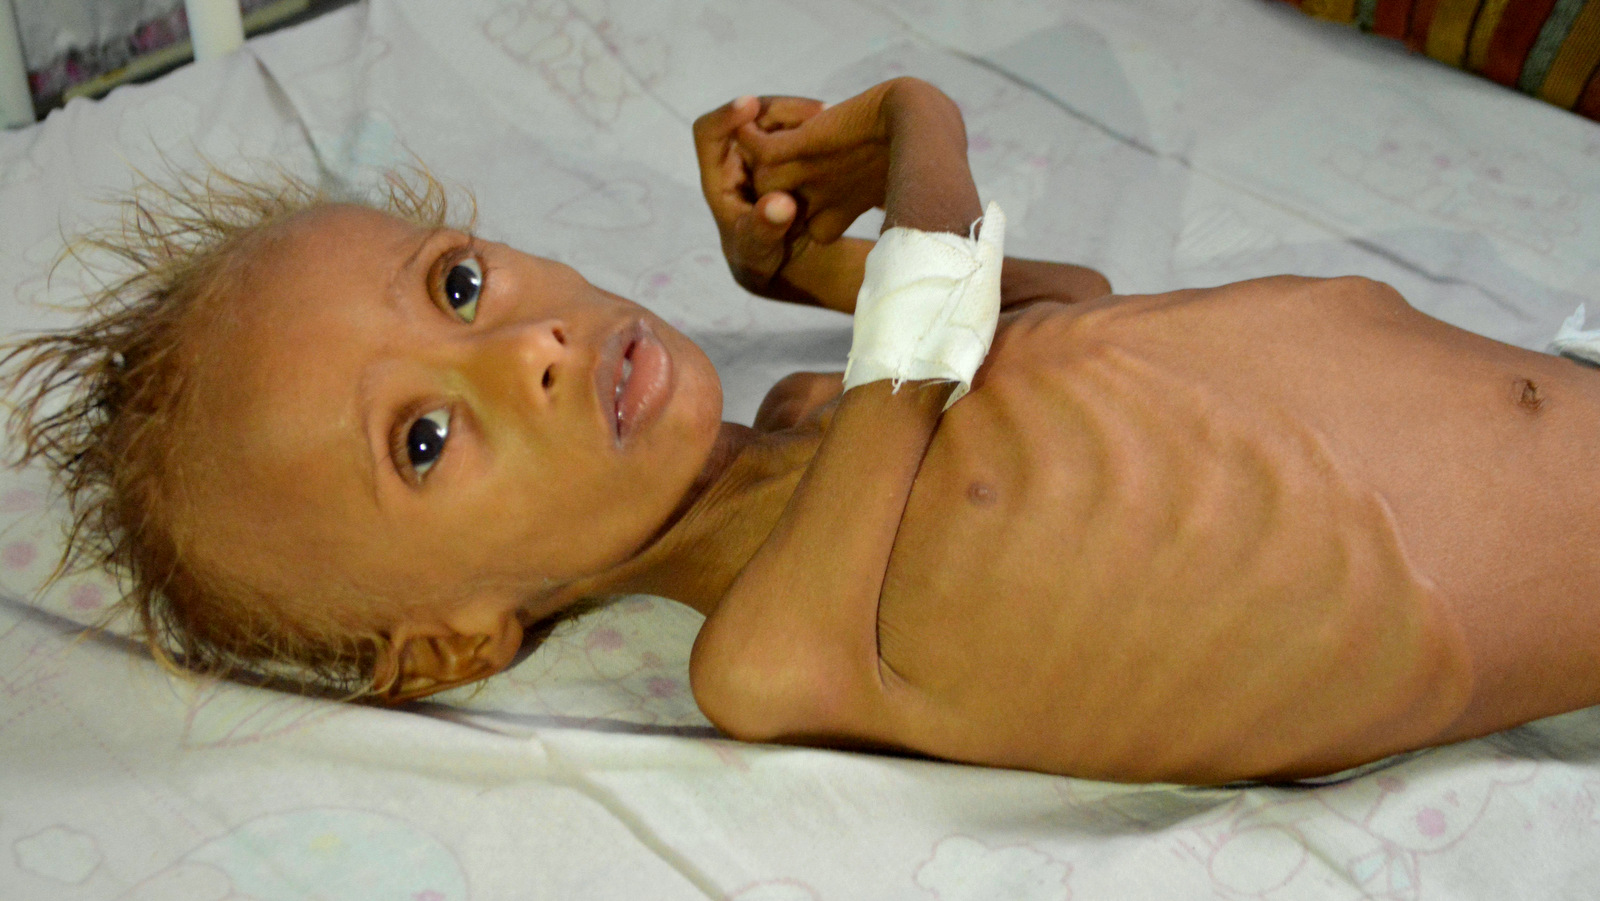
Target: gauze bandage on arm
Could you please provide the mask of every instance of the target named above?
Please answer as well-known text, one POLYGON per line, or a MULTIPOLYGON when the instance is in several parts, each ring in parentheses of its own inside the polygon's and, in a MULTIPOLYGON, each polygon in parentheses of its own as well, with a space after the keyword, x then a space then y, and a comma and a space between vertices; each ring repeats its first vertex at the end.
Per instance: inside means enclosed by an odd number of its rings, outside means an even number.
POLYGON ((896 227, 884 232, 866 259, 864 278, 855 309, 853 339, 844 379, 844 390, 883 379, 891 380, 896 390, 905 381, 935 380, 956 382, 945 409, 969 391, 973 377, 989 350, 999 315, 1005 218, 997 203, 991 202, 976 227, 977 239, 896 227))

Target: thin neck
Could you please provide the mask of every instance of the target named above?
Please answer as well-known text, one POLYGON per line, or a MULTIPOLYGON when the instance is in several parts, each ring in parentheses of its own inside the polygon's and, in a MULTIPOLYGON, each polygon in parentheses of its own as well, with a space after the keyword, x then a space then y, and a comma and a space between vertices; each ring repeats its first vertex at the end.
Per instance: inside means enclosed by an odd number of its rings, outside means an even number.
POLYGON ((640 554, 618 568, 562 588, 558 608, 586 596, 641 593, 670 598, 710 616, 739 573, 763 543, 783 511, 820 439, 820 430, 791 430, 773 433, 759 432, 741 425, 724 423, 702 476, 695 482, 674 520, 640 554))

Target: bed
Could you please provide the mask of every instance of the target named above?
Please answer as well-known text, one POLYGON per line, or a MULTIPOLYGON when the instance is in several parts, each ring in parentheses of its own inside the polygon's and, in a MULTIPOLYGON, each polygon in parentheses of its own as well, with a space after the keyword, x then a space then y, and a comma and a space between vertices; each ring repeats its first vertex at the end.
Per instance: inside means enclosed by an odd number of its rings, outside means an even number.
MULTIPOLYGON (((699 193, 687 126, 697 114, 743 92, 843 97, 890 76, 915 73, 941 85, 965 110, 979 189, 1008 210, 1010 252, 1093 264, 1125 294, 1218 283, 1272 273, 1361 274, 1391 282, 1423 311, 1525 348, 1541 348, 1579 303, 1600 299, 1600 125, 1275 3, 1252 0, 575 0, 366 0, 97 101, 74 100, 39 125, 0 134, 0 325, 7 334, 57 323, 81 276, 67 268, 46 279, 62 236, 104 218, 98 199, 168 158, 322 163, 358 181, 414 156, 477 195, 482 233, 575 265, 600 286, 644 302, 702 343, 724 376, 727 418, 748 422, 771 382, 794 369, 839 367, 851 336, 843 316, 751 299, 729 279, 699 193)), ((721 739, 696 710, 685 679, 697 614, 655 597, 629 597, 567 626, 502 678, 396 711, 169 676, 118 631, 82 634, 116 594, 103 574, 76 575, 39 594, 57 553, 61 509, 38 471, 0 473, 0 897, 60 901, 607 899, 1054 901, 1108 899, 1600 898, 1600 707, 1395 760, 1319 784, 1217 788, 1127 786, 882 756, 738 744, 721 739)))

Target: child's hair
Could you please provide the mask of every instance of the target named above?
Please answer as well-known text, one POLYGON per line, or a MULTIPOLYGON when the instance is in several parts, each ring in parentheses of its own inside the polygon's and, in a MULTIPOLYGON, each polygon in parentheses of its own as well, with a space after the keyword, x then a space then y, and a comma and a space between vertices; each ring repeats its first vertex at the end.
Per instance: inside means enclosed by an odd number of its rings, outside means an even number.
POLYGON ((364 197, 274 169, 267 177, 239 177, 210 166, 201 174, 171 173, 165 186, 147 178, 119 202, 120 223, 70 242, 62 259, 75 258, 90 272, 106 277, 76 308, 78 324, 12 341, 0 358, 0 387, 15 401, 9 422, 15 466, 43 461, 62 488, 71 514, 63 554, 51 581, 71 572, 105 566, 119 579, 124 596, 108 618, 127 614, 154 657, 169 669, 297 687, 351 698, 387 689, 374 683, 374 669, 387 639, 373 626, 308 615, 302 604, 289 617, 284 598, 272 598, 191 559, 174 501, 181 454, 173 447, 192 397, 190 362, 219 298, 242 289, 242 273, 255 245, 287 219, 326 204, 356 202, 430 229, 451 225, 446 189, 424 167, 417 166, 387 175, 384 189, 364 197))

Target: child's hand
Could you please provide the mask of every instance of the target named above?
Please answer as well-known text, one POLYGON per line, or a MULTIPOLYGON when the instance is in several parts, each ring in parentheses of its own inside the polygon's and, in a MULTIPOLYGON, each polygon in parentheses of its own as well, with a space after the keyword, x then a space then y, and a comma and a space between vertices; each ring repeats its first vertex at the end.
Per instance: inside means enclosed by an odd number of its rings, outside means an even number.
POLYGON ((781 129, 759 128, 756 124, 741 126, 736 134, 739 147, 752 171, 754 190, 758 195, 787 194, 796 200, 798 222, 792 230, 820 244, 832 244, 863 213, 884 203, 894 125, 888 99, 892 93, 905 90, 907 78, 884 83, 827 109, 818 104, 814 113, 798 123, 781 129))
POLYGON ((878 205, 885 209, 885 228, 900 226, 965 235, 982 211, 968 167, 966 132, 959 107, 935 86, 915 78, 903 77, 881 83, 850 99, 815 113, 793 126, 774 130, 745 125, 737 128, 736 140, 752 173, 756 194, 785 193, 797 201, 796 223, 788 230, 791 238, 800 232, 818 245, 835 242, 860 214, 878 205))
POLYGON ((799 209, 794 196, 783 190, 759 190, 745 148, 739 139, 795 127, 823 109, 822 102, 798 98, 758 98, 746 96, 703 115, 694 124, 693 130, 704 194, 718 226, 725 257, 737 282, 757 296, 784 297, 783 272, 806 248, 809 242, 803 229, 795 227, 799 209))
MULTIPOLYGON (((871 241, 841 237, 860 214, 878 205, 885 209, 885 228, 899 226, 966 235, 982 211, 966 160, 967 140, 959 107, 934 86, 914 78, 896 78, 831 107, 803 98, 741 98, 696 120, 694 131, 704 193, 718 224, 724 252, 736 280, 749 291, 763 297, 817 305, 847 313, 853 311, 871 241)), ((1059 296, 1054 278, 1040 280, 1034 299, 1059 296)))

